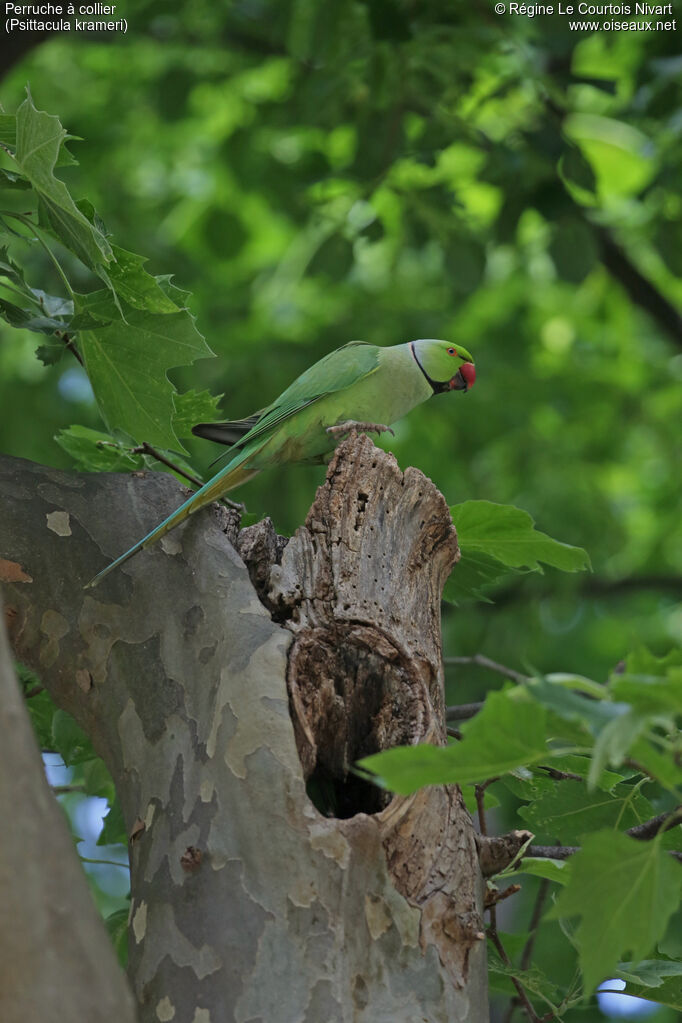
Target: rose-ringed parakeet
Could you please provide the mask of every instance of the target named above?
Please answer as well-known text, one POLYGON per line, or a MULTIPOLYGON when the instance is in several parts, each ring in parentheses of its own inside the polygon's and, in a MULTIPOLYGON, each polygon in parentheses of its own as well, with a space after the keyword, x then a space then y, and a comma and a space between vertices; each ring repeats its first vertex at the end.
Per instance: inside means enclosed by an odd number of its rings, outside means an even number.
POLYGON ((367 430, 379 424, 389 426, 432 395, 455 390, 467 391, 475 382, 475 370, 471 355, 459 345, 440 340, 422 339, 386 348, 358 342, 352 342, 330 353, 304 372, 271 405, 252 416, 239 421, 197 425, 192 431, 199 436, 230 445, 232 457, 226 466, 151 532, 100 572, 85 588, 93 587, 106 575, 142 549, 150 546, 199 509, 221 497, 265 468, 288 462, 325 462, 339 440, 339 425, 357 423, 367 430))

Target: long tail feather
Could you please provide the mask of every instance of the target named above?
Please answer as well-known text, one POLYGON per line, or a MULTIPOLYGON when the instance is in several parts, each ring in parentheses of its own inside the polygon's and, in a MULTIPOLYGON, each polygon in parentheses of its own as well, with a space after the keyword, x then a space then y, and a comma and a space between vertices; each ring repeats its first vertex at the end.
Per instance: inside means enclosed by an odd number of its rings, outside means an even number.
POLYGON ((233 467, 229 465, 221 472, 190 497, 176 510, 137 543, 107 566, 85 585, 84 589, 94 588, 102 579, 141 550, 152 545, 191 515, 206 505, 217 499, 258 473, 258 469, 250 468, 242 463, 233 467))

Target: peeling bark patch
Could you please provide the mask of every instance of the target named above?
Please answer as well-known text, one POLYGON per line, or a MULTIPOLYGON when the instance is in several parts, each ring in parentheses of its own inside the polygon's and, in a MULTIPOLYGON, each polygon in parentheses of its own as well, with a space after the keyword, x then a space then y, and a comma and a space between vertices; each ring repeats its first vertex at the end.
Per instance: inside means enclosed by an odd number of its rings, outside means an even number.
POLYGON ((156 1016, 161 1023, 167 1023, 174 1019, 176 1013, 175 1008, 170 1001, 170 999, 166 996, 157 1003, 156 1010, 156 1016))
POLYGON ((373 941, 378 940, 392 925, 392 920, 391 915, 387 906, 383 899, 376 895, 368 894, 365 897, 365 918, 373 941))
POLYGON ((33 578, 25 572, 21 565, 15 562, 3 559, 0 559, 0 582, 6 583, 27 582, 33 582, 33 578))
POLYGON ((147 923, 147 906, 146 902, 142 902, 137 908, 132 919, 132 928, 136 943, 139 944, 145 936, 147 923))
POLYGON ((192 1023, 211 1023, 211 1018, 209 1010, 204 1008, 196 1008, 193 1019, 192 1018, 192 1023))
POLYGON ((182 546, 180 537, 177 533, 173 533, 172 535, 164 537, 159 541, 159 545, 164 552, 172 557, 182 552, 182 546))
POLYGON ((204 619, 204 613, 202 608, 198 605, 194 605, 182 615, 182 622, 185 638, 188 639, 194 635, 204 619))
POLYGON ((93 681, 91 673, 86 669, 78 669, 75 673, 75 680, 80 689, 84 692, 89 692, 93 686, 93 681))
POLYGON ((201 665, 206 665, 214 657, 217 647, 217 642, 209 646, 203 647, 199 652, 198 660, 201 665))
POLYGON ((369 996, 367 985, 363 977, 358 973, 353 982, 352 993, 353 1001, 356 1007, 361 1010, 367 1007, 369 996))
POLYGON ((72 532, 70 524, 70 516, 68 512, 64 511, 54 511, 46 514, 47 525, 48 529, 60 536, 71 536, 72 532))
POLYGON ((129 691, 135 703, 135 710, 142 724, 145 740, 154 743, 166 732, 170 718, 183 709, 184 691, 181 685, 168 676, 160 637, 156 635, 143 642, 131 643, 120 640, 113 645, 109 660, 115 660, 117 670, 129 679, 129 691), (140 657, 144 658, 148 670, 143 676, 137 669, 140 657))
POLYGON ((55 610, 46 610, 42 616, 40 628, 41 632, 46 638, 46 642, 42 644, 39 657, 41 665, 45 667, 51 667, 59 657, 60 647, 60 640, 69 633, 70 627, 67 619, 55 610))
POLYGON ((320 850, 325 857, 335 860, 343 870, 347 869, 351 855, 351 847, 348 841, 338 829, 329 826, 329 822, 314 824, 309 829, 311 837, 310 845, 313 850, 320 850))

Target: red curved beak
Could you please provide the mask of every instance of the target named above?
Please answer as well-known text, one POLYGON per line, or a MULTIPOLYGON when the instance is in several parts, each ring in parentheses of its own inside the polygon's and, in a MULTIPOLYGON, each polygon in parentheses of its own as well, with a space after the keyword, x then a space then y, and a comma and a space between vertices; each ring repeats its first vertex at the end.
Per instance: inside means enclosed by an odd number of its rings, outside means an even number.
POLYGON ((457 373, 450 382, 450 388, 456 390, 461 390, 465 392, 472 387, 475 381, 476 377, 475 367, 473 363, 466 363, 462 364, 457 373))

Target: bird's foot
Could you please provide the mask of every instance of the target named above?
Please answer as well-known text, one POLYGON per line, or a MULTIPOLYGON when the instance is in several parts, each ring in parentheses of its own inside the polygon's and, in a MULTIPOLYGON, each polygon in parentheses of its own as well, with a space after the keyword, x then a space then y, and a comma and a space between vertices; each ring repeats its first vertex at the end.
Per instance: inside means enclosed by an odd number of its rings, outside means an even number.
POLYGON ((392 436, 395 436, 394 431, 387 425, 352 420, 348 420, 329 427, 325 431, 335 438, 339 438, 351 433, 375 433, 380 434, 388 431, 392 436))

